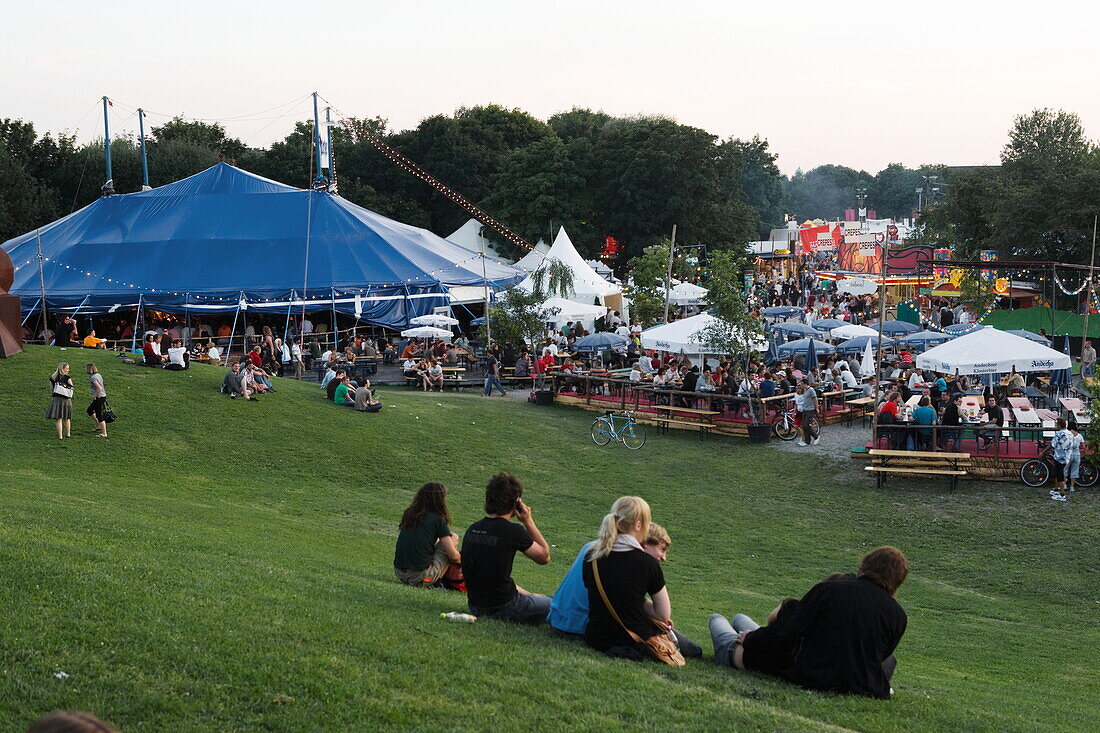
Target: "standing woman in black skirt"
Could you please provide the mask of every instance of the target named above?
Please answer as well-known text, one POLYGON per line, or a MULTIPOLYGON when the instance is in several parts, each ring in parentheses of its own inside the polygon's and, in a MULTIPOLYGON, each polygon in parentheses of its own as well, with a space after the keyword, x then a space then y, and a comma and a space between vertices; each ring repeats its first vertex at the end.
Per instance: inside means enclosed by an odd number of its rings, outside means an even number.
POLYGON ((92 400, 86 412, 97 423, 96 436, 107 438, 107 424, 104 417, 107 408, 106 403, 107 396, 102 376, 94 363, 87 363, 87 370, 92 400))
POLYGON ((46 419, 52 419, 56 421, 58 439, 71 438, 71 425, 73 384, 68 363, 60 363, 50 379, 52 397, 49 407, 45 415, 46 419))

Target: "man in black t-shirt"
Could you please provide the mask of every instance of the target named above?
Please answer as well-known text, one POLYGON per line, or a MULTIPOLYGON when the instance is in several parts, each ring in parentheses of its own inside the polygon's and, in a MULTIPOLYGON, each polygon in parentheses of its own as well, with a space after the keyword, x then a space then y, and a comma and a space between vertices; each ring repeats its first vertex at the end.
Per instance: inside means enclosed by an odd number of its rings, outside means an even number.
POLYGON ((490 479, 486 489, 485 509, 487 517, 470 525, 464 536, 462 546, 462 564, 466 584, 469 609, 475 616, 534 625, 545 623, 552 597, 531 593, 516 585, 511 576, 515 552, 521 552, 538 564, 547 564, 550 559, 549 547, 533 520, 530 508, 522 502, 523 485, 512 474, 500 473, 490 479), (521 524, 510 522, 513 515, 521 524))

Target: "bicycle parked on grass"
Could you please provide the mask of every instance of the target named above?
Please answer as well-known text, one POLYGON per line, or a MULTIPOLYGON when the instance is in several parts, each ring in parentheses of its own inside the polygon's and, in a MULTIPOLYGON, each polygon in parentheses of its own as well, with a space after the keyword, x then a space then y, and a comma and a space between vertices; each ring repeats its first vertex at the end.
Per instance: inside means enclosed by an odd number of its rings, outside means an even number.
MULTIPOLYGON (((800 435, 801 431, 800 417, 793 400, 788 402, 788 408, 780 413, 773 422, 772 428, 775 436, 785 441, 789 441, 800 435)), ((811 437, 816 439, 820 433, 820 423, 816 415, 811 418, 810 431, 811 437)))
MULTIPOLYGON (((1054 449, 1048 445, 1047 441, 1041 440, 1038 444, 1041 451, 1039 457, 1025 462, 1020 469, 1020 477, 1024 484, 1033 488, 1041 487, 1048 482, 1055 469, 1054 449)), ((1076 485, 1082 487, 1090 487, 1096 484, 1100 477, 1100 473, 1092 462, 1086 459, 1082 458, 1079 469, 1076 485)))
POLYGON ((596 444, 602 446, 606 445, 613 439, 619 440, 629 449, 636 450, 642 447, 646 440, 646 434, 643 426, 635 421, 633 412, 617 413, 609 411, 594 421, 591 427, 591 437, 596 444))

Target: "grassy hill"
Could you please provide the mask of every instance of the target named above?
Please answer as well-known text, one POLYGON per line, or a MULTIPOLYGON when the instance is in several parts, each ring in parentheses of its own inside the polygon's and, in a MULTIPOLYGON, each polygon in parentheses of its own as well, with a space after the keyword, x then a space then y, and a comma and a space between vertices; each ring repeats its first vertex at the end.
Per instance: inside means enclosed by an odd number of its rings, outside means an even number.
POLYGON ((122 364, 111 354, 40 347, 0 363, 0 658, 0 729, 16 729, 56 707, 92 710, 126 730, 365 730, 379 728, 543 730, 667 729, 813 730, 843 728, 886 731, 1079 729, 1095 718, 1100 692, 1094 661, 1100 641, 1096 495, 1077 494, 1065 505, 1048 501, 1044 491, 966 481, 954 496, 937 484, 877 491, 861 470, 737 441, 654 435, 641 451, 595 447, 587 436, 593 413, 481 397, 387 390, 382 413, 366 415, 328 405, 315 385, 290 383, 255 404, 218 395, 222 370, 201 365, 180 374, 122 364), (424 480, 445 481, 459 531, 479 517, 485 480, 501 469, 523 479, 536 521, 556 550, 545 568, 518 558, 516 577, 529 590, 552 592, 582 543, 592 538, 611 501, 623 493, 643 494, 674 539, 666 569, 676 625, 703 645, 708 657, 678 669, 611 660, 540 630, 493 623, 447 624, 438 614, 464 608, 461 595, 404 588, 392 576, 392 551, 399 515, 424 480), (913 571, 898 595, 910 618, 889 703, 812 693, 767 678, 720 668, 710 659, 706 615, 742 611, 760 619, 786 595, 800 595, 829 572, 851 569, 865 550, 894 543, 909 555, 913 571), (58 441, 46 419, 47 378, 60 357, 72 360, 78 383, 73 441, 58 441), (118 420, 106 441, 92 436, 82 366, 90 357, 100 365, 118 420))

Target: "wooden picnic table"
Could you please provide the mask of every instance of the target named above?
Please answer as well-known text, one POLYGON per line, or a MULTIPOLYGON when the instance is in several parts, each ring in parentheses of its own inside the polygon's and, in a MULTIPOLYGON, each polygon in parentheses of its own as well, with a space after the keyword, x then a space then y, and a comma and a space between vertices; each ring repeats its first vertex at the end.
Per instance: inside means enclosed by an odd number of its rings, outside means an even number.
POLYGON ((905 406, 915 408, 919 405, 920 399, 925 395, 921 394, 914 394, 905 402, 905 406))
POLYGON ((653 408, 664 410, 690 413, 702 415, 716 415, 721 414, 719 411, 708 409, 682 407, 669 405, 654 405, 653 408))
POLYGON ((1071 418, 1081 425, 1087 425, 1091 424, 1091 415, 1088 409, 1082 400, 1077 398, 1060 398, 1059 402, 1067 412, 1071 418))
POLYGON ((1018 425, 1034 426, 1041 425, 1041 420, 1038 416, 1029 399, 1025 397, 1008 398, 1015 420, 1018 425))
POLYGON ((700 430, 700 438, 704 439, 713 425, 713 416, 721 413, 716 410, 685 407, 670 405, 653 405, 655 409, 667 411, 669 415, 656 418, 659 427, 667 432, 671 425, 678 425, 688 428, 694 428, 700 430), (687 420, 675 415, 677 412, 686 413, 697 420, 687 420))

